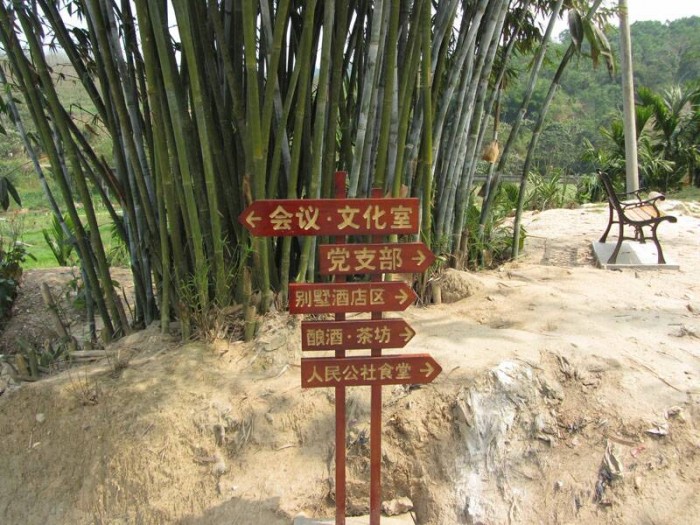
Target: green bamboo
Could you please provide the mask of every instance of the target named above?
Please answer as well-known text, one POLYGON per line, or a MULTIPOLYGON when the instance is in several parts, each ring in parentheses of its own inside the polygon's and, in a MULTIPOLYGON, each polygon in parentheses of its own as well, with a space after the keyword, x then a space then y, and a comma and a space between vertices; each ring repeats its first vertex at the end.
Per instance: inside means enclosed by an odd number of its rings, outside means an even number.
MULTIPOLYGON (((244 207, 257 198, 331 196, 332 174, 338 168, 351 170, 351 195, 365 192, 371 180, 398 196, 404 184, 422 199, 422 239, 434 246, 461 228, 464 209, 468 205, 477 153, 484 137, 495 94, 491 68, 496 51, 512 45, 502 22, 508 9, 525 8, 527 1, 515 4, 506 0, 366 2, 324 3, 285 0, 173 2, 180 42, 173 41, 166 0, 76 0, 88 15, 84 42, 68 30, 55 1, 36 0, 46 25, 64 47, 113 142, 112 167, 95 152, 55 96, 52 76, 35 70, 18 48, 5 47, 66 200, 89 197, 95 187, 117 225, 119 204, 125 216, 120 234, 127 240, 137 292, 136 318, 147 322, 160 304, 160 325, 166 329, 173 313, 179 313, 186 332, 190 312, 230 300, 229 280, 252 262, 257 271, 233 282, 237 297, 248 288, 247 314, 253 313, 252 285, 263 290, 261 309, 265 309, 278 286, 285 302, 288 279, 314 279, 313 240, 307 239, 301 248, 290 238, 253 240, 236 219, 244 207)), ((97 310, 113 324, 108 332, 121 332, 125 323, 117 302, 106 296, 104 265, 92 218, 77 233, 80 257, 86 266, 86 282, 98 301, 97 310)), ((29 28, 13 24, 15 12, 25 12, 35 35, 33 54, 43 55, 38 19, 25 2, 4 3, 3 43, 14 43, 29 28)), ((532 3, 551 14, 553 4, 532 3)))
POLYGON ((374 177, 374 186, 384 189, 386 178, 386 169, 389 153, 390 128, 393 111, 393 103, 394 87, 397 71, 397 44, 400 9, 400 2, 391 2, 390 10, 389 30, 387 36, 387 48, 384 78, 384 93, 379 134, 379 142, 376 157, 377 158, 374 177))
POLYGON ((130 332, 129 324, 115 294, 103 244, 100 236, 99 227, 77 147, 72 138, 69 124, 65 118, 60 118, 62 114, 62 108, 48 71, 40 44, 23 12, 19 10, 18 17, 23 28, 29 45, 31 54, 37 69, 48 104, 57 130, 63 142, 68 163, 80 195, 88 224, 91 243, 91 251, 96 261, 102 290, 113 320, 118 322, 117 326, 122 334, 130 332))
POLYGON ((42 167, 39 161, 39 156, 34 146, 30 140, 14 98, 11 85, 8 82, 3 67, 0 67, 0 88, 4 89, 9 95, 5 101, 10 111, 11 117, 17 129, 24 148, 30 158, 40 182, 43 192, 47 199, 50 208, 54 216, 58 221, 65 236, 71 243, 76 243, 73 234, 68 227, 62 213, 51 189, 47 181, 42 167))
POLYGON ((157 189, 161 266, 161 279, 159 284, 160 298, 161 332, 168 333, 172 313, 171 298, 176 296, 176 291, 173 286, 174 282, 183 282, 187 273, 180 232, 180 217, 173 186, 173 171, 177 172, 177 165, 169 151, 165 119, 163 114, 167 108, 161 82, 156 70, 157 56, 152 28, 148 21, 148 8, 144 1, 136 4, 147 79, 147 93, 151 102, 154 136, 154 168, 157 189), (168 232, 168 222, 171 227, 168 232))
MULTIPOLYGON (((486 19, 480 40, 481 44, 473 74, 470 81, 467 105, 469 109, 469 121, 463 132, 463 147, 461 151, 463 155, 459 164, 467 168, 461 168, 468 173, 472 157, 462 152, 468 151, 468 139, 474 127, 482 125, 479 118, 471 119, 475 114, 473 110, 477 109, 475 102, 483 79, 488 78, 498 44, 501 30, 507 13, 508 2, 504 1, 490 5, 486 15, 486 19)), ((470 182, 468 177, 462 177, 455 195, 455 209, 451 240, 454 244, 460 239, 463 227, 463 211, 467 208, 470 192, 470 182)))
MULTIPOLYGON (((286 21, 289 8, 290 0, 280 0, 275 18, 274 30, 271 26, 269 10, 269 5, 265 0, 260 3, 262 18, 263 34, 268 42, 268 54, 266 64, 267 76, 265 80, 265 88, 261 127, 261 142, 264 146, 266 151, 269 143, 272 130, 272 120, 273 112, 277 112, 279 118, 282 113, 282 104, 280 92, 278 73, 281 59, 282 43, 286 33, 286 21)), ((283 148, 286 143, 288 152, 288 140, 286 132, 278 139, 283 148)), ((271 183, 268 188, 268 196, 277 189, 271 183)), ((268 179, 272 177, 271 172, 268 179)))
POLYGON ((187 0, 174 0, 173 5, 179 26, 182 30, 183 49, 189 64, 188 72, 192 91, 193 112, 196 118, 204 170, 204 177, 209 214, 209 224, 214 249, 207 262, 214 277, 215 297, 219 306, 227 306, 229 302, 229 295, 224 258, 224 251, 219 201, 217 190, 215 165, 221 163, 216 160, 222 158, 221 148, 215 128, 214 117, 211 111, 211 102, 204 84, 202 50, 198 48, 196 34, 198 26, 193 23, 191 10, 194 5, 187 0))
MULTIPOLYGON (((265 189, 266 178, 263 140, 261 125, 260 100, 258 86, 258 77, 256 53, 255 24, 256 13, 252 8, 251 2, 243 2, 242 9, 246 79, 246 112, 247 130, 250 140, 250 152, 252 159, 252 186, 254 199, 264 199, 266 194, 265 189)), ((262 291, 261 312, 266 312, 269 308, 272 298, 270 283, 269 250, 270 243, 268 238, 255 238, 256 251, 261 263, 259 275, 262 291)))
POLYGON ((534 61, 528 81, 526 86, 525 95, 521 101, 517 117, 512 125, 511 130, 497 166, 494 177, 488 180, 486 185, 487 191, 481 210, 480 227, 482 229, 490 214, 490 209, 494 199, 499 180, 499 174, 504 168, 510 151, 517 137, 535 89, 536 82, 548 47, 555 23, 562 8, 563 0, 558 0, 553 9, 548 26, 543 36, 534 61))
MULTIPOLYGON (((93 290, 99 290, 98 277, 92 262, 91 251, 86 241, 85 232, 74 204, 70 187, 62 173, 60 156, 53 139, 53 134, 43 109, 43 104, 36 89, 27 89, 27 86, 35 87, 37 76, 45 80, 48 74, 44 60, 38 60, 36 72, 31 68, 14 33, 11 18, 4 4, 0 4, 0 36, 5 49, 10 52, 8 56, 16 73, 22 80, 24 87, 24 94, 34 122, 40 137, 55 173, 57 181, 65 199, 68 212, 76 230, 76 241, 78 250, 89 280, 94 284, 93 290)), ((115 330, 103 295, 95 292, 93 295, 105 327, 106 335, 110 338, 115 330)), ((36 39, 32 38, 34 55, 37 53, 36 39)))
MULTIPOLYGON (((311 151, 311 171, 310 182, 308 186, 308 195, 312 198, 320 197, 323 160, 323 141, 325 135, 331 61, 333 31, 332 30, 335 13, 335 4, 327 1, 324 5, 324 28, 322 46, 319 77, 317 86, 316 107, 314 118, 313 140, 311 151)), ((306 237, 303 244, 298 273, 299 277, 306 275, 306 280, 314 281, 314 258, 315 237, 306 237)))
POLYGON ((433 146, 432 142, 433 118, 431 68, 431 4, 426 2, 423 8, 422 25, 422 50, 421 81, 423 93, 424 113, 424 129, 422 145, 422 156, 421 160, 423 173, 422 188, 422 208, 421 239, 428 246, 432 246, 432 188, 433 146))
MULTIPOLYGON (((287 198, 297 198, 296 189, 298 182, 302 149, 302 141, 303 129, 306 116, 307 94, 311 79, 308 73, 313 69, 311 63, 306 60, 298 60, 294 68, 299 70, 300 84, 297 88, 296 95, 297 100, 293 130, 294 138, 292 145, 292 152, 291 167, 287 194, 287 198)), ((303 29, 299 56, 308 56, 312 45, 314 28, 313 23, 316 0, 310 0, 309 4, 305 7, 303 29)), ((283 304, 287 302, 288 294, 289 275, 291 266, 291 237, 284 237, 282 244, 282 251, 280 269, 281 288, 280 292, 283 304)))
POLYGON ((182 204, 184 223, 189 241, 189 245, 193 252, 193 269, 199 305, 203 308, 209 301, 207 267, 207 260, 204 249, 204 238, 199 219, 200 210, 195 195, 195 172, 201 168, 192 146, 193 126, 186 107, 185 94, 182 89, 181 79, 178 74, 172 49, 169 45, 169 30, 158 0, 148 0, 148 8, 161 69, 163 84, 169 108, 167 114, 172 122, 168 127, 172 130, 182 183, 178 194, 182 204))
POLYGON ((356 197, 363 189, 360 185, 361 176, 368 177, 367 169, 363 169, 366 165, 366 159, 365 150, 370 148, 373 140, 372 129, 368 123, 374 116, 371 110, 377 95, 377 86, 380 69, 377 63, 383 25, 382 21, 385 2, 378 2, 373 5, 370 41, 368 47, 366 76, 361 80, 362 90, 358 120, 358 126, 356 134, 355 149, 353 156, 352 168, 349 175, 348 184, 348 197, 356 197))
POLYGON ((97 112, 105 123, 107 120, 107 113, 104 101, 88 70, 78 52, 70 36, 64 20, 58 10, 55 2, 50 2, 46 0, 37 0, 43 12, 55 33, 58 42, 68 57, 72 65, 75 69, 77 75, 95 107, 97 112))
MULTIPOLYGON (((105 102, 99 93, 83 61, 82 55, 70 37, 64 21, 53 3, 49 3, 44 0, 40 0, 39 3, 61 46, 69 58, 82 84, 97 109, 98 114, 114 136, 116 130, 110 125, 115 122, 110 117, 112 112, 106 110, 105 102)), ((130 204, 130 194, 114 187, 116 180, 102 162, 97 159, 92 149, 81 136, 72 120, 67 120, 72 126, 74 135, 85 155, 87 155, 93 167, 87 169, 89 176, 101 174, 102 178, 121 199, 127 198, 127 202, 121 202, 122 208, 130 218, 129 224, 135 223, 136 219, 132 212, 133 208, 130 204)), ((151 307, 146 298, 149 294, 151 288, 149 279, 144 282, 150 272, 148 257, 135 257, 135 250, 130 249, 134 279, 136 302, 136 319, 140 319, 142 311, 148 318, 151 307), (144 264, 146 269, 141 269, 144 264)), ((139 245, 133 242, 133 237, 144 238, 143 234, 132 233, 127 236, 130 247, 139 245)), ((103 200, 109 209, 115 224, 121 225, 121 221, 116 218, 109 202, 103 196, 103 200)), ((115 157, 121 173, 125 163, 120 163, 121 157, 121 148, 117 148, 115 157)), ((100 67, 101 61, 99 50, 93 47, 97 65, 100 67)), ((123 237, 126 232, 118 225, 119 234, 123 237)), ((101 190, 101 185, 95 184, 96 189, 101 190)), ((104 98, 111 100, 106 92, 104 98)))
MULTIPOLYGON (((104 87, 104 93, 109 96, 109 107, 113 115, 110 121, 112 134, 120 137, 124 157, 120 170, 123 191, 121 195, 125 198, 125 218, 129 231, 130 252, 137 290, 137 321, 148 324, 152 317, 153 301, 150 274, 150 261, 137 247, 155 236, 155 217, 150 204, 154 190, 148 190, 149 169, 147 162, 142 139, 141 120, 133 78, 127 73, 119 44, 113 12, 102 0, 93 0, 86 5, 88 25, 96 41, 93 46, 93 52, 102 73, 101 81, 104 87), (142 314, 146 319, 139 319, 142 314)), ((115 148, 116 157, 123 153, 115 148)))
POLYGON ((395 172, 393 183, 392 194, 398 196, 401 192, 401 187, 404 181, 404 163, 406 156, 407 137, 411 112, 411 101, 413 97, 412 87, 414 83, 410 80, 415 78, 420 61, 420 54, 422 33, 419 22, 425 0, 415 0, 413 8, 411 27, 408 38, 406 57, 401 61, 404 65, 401 79, 399 83, 400 87, 398 102, 399 120, 396 147, 397 152, 395 172))
MULTIPOLYGON (((120 74, 119 69, 123 64, 120 57, 116 57, 116 65, 112 56, 107 54, 117 45, 110 45, 110 38, 116 38, 108 29, 104 16, 100 0, 86 0, 86 6, 89 14, 88 18, 93 27, 104 61, 105 70, 111 95, 111 100, 123 132, 122 136, 128 161, 130 183, 135 186, 131 189, 134 193, 134 203, 139 205, 139 210, 143 212, 150 233, 155 234, 157 228, 154 214, 150 202, 144 174, 149 169, 145 164, 143 148, 137 145, 140 134, 135 97, 133 91, 130 80, 124 72, 120 74), (127 83, 125 91, 121 89, 124 82, 127 83), (124 92, 130 98, 125 99, 124 92)), ((106 8, 104 13, 111 13, 106 8)))

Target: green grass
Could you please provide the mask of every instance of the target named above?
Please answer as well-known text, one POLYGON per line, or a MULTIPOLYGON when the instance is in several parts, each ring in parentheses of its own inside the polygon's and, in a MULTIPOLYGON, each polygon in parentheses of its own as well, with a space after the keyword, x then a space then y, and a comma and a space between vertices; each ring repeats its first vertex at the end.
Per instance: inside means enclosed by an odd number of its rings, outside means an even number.
MULTIPOLYGON (((23 265, 24 269, 51 268, 59 266, 43 235, 43 229, 52 229, 53 213, 45 209, 25 210, 12 210, 0 214, 0 237, 7 239, 16 234, 19 241, 25 244, 27 251, 31 256, 27 258, 23 265)), ((112 222, 108 212, 104 210, 97 210, 97 217, 100 228, 100 232, 107 254, 111 251, 114 244, 112 237, 112 222)), ((81 214, 82 219, 85 215, 81 214)))
POLYGON ((678 191, 674 192, 670 192, 666 197, 673 199, 687 201, 700 201, 700 188, 692 186, 687 186, 678 191))

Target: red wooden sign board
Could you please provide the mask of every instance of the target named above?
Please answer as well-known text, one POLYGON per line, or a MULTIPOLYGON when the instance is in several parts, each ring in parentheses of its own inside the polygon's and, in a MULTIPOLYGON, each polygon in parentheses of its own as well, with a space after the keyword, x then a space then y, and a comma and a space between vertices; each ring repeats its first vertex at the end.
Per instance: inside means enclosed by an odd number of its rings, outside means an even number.
POLYGON ((434 262, 435 256, 424 243, 419 242, 413 243, 351 244, 343 244, 323 245, 319 247, 320 257, 320 274, 327 275, 377 274, 382 273, 422 273, 434 262))
POLYGON ((442 370, 438 363, 428 354, 417 354, 413 355, 399 355, 375 357, 315 358, 303 358, 301 364, 301 388, 314 388, 344 386, 356 386, 369 385, 373 386, 403 384, 426 384, 431 382, 440 374, 442 370))
POLYGON ((379 320, 333 321, 303 321, 301 325, 302 349, 306 351, 327 350, 340 350, 382 348, 402 348, 414 337, 415 333, 408 323, 402 319, 383 319, 379 320))
POLYGON ((401 282, 362 282, 358 283, 293 283, 289 285, 289 312, 293 314, 307 314, 353 312, 369 312, 402 311, 406 309, 417 300, 417 295, 408 284, 401 282))
POLYGON ((240 214, 239 222, 255 236, 305 236, 328 235, 339 236, 361 234, 373 234, 380 235, 417 233, 419 228, 419 201, 415 198, 369 198, 363 199, 276 199, 255 201, 240 214))

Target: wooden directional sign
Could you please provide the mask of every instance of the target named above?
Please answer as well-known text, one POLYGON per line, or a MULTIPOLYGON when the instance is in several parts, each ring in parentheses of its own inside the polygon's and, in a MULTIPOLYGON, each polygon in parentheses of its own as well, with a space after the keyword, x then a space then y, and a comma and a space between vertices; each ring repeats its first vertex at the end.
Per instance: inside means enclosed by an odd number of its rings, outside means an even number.
POLYGON ((302 358, 301 367, 301 382, 302 388, 311 388, 345 386, 409 384, 426 384, 431 382, 440 374, 442 370, 438 363, 428 354, 416 354, 414 355, 400 355, 377 357, 315 358, 302 358))
POLYGON ((301 326, 302 350, 310 351, 319 350, 335 350, 381 348, 402 348, 412 339, 415 334, 414 330, 402 319, 383 319, 379 320, 333 321, 303 321, 301 326))
POLYGON ((293 314, 304 314, 327 313, 403 311, 416 301, 417 295, 408 284, 401 282, 362 282, 358 283, 293 283, 289 285, 289 312, 293 314))
POLYGON ((435 256, 424 243, 419 242, 413 243, 351 244, 336 244, 320 246, 320 274, 327 275, 375 274, 382 273, 422 273, 434 262, 435 256))
POLYGON ((371 234, 380 235, 417 233, 419 228, 419 201, 415 198, 370 198, 366 199, 307 199, 259 200, 254 202, 243 211, 239 217, 239 222, 255 236, 305 236, 328 235, 339 236, 361 234, 371 234))

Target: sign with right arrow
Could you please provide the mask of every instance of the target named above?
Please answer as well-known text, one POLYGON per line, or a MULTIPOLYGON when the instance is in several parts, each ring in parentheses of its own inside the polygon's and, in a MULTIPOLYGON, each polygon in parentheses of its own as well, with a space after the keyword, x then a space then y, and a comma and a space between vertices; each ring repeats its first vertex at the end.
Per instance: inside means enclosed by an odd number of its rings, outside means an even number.
POLYGON ((389 319, 353 321, 302 321, 301 327, 302 347, 303 351, 326 350, 344 350, 374 348, 403 348, 414 337, 415 332, 404 319, 389 319))
POLYGON ((308 314, 354 312, 369 312, 404 311, 418 299, 415 291, 407 284, 403 282, 359 282, 355 283, 289 283, 289 311, 293 314, 308 314))
POLYGON ((343 244, 321 245, 319 249, 319 269, 321 275, 342 275, 365 274, 394 273, 421 273, 427 270, 435 260, 435 256, 425 244, 421 242, 407 243, 355 244, 343 244))
POLYGON ((432 382, 442 371, 440 365, 428 354, 414 354, 410 355, 397 355, 376 357, 316 358, 303 358, 301 364, 301 388, 313 388, 343 386, 360 386, 367 385, 374 386, 404 384, 426 384, 432 382))

